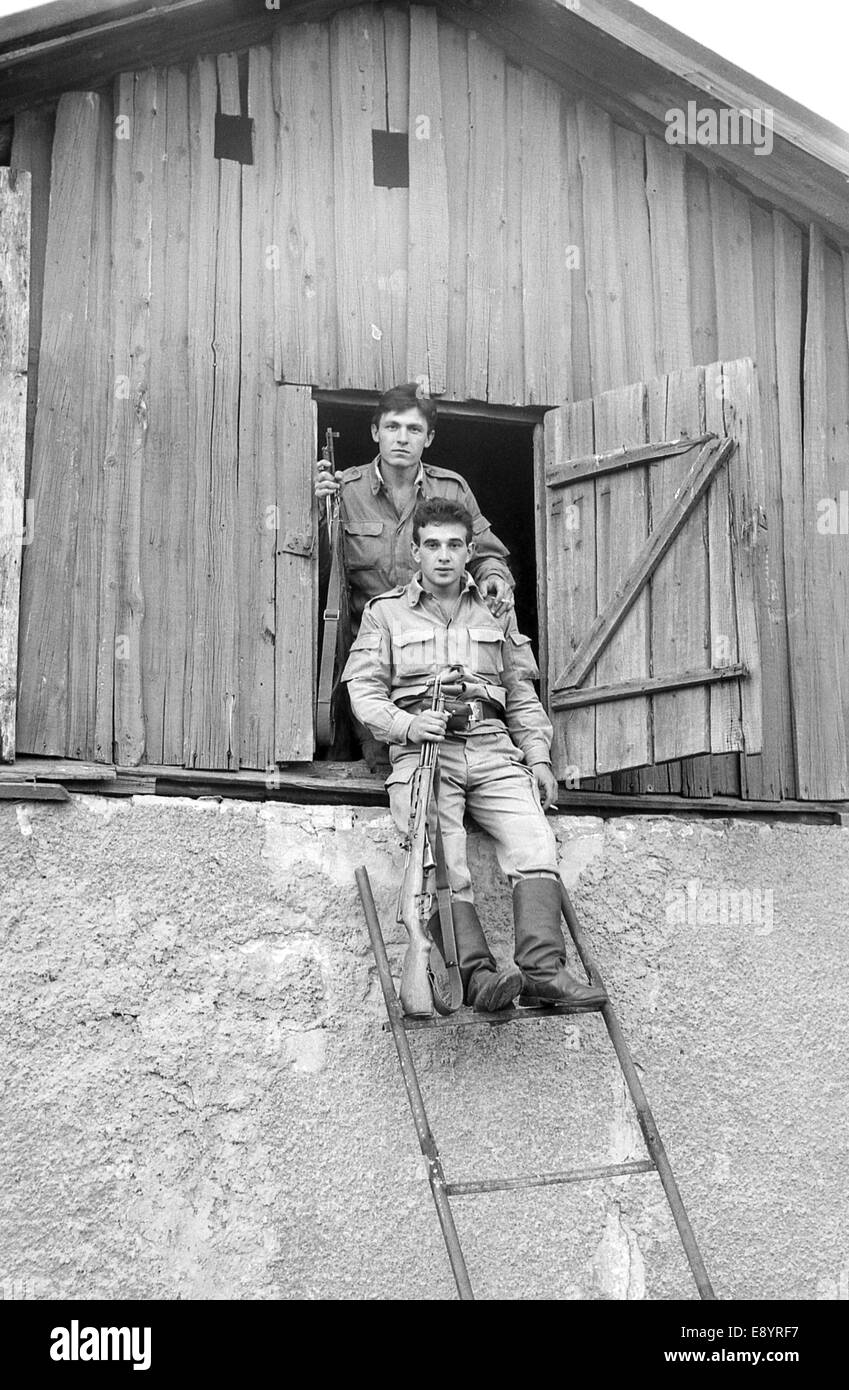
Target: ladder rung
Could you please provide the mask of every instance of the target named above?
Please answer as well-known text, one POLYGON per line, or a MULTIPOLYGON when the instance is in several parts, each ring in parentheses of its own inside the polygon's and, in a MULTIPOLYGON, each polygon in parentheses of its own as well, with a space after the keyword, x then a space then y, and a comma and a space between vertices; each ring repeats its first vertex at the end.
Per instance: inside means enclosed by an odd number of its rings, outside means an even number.
MULTIPOLYGON (((563 1017, 575 1014, 600 1012, 603 1007, 600 1003, 573 1005, 553 1005, 540 1008, 515 1007, 494 1013, 475 1012, 472 1008, 464 1007, 447 1016, 434 1015, 428 1018, 414 1018, 403 1016, 404 1027, 408 1030, 478 1025, 502 1025, 553 1017, 563 1017)), ((384 1030, 389 1026, 384 1024, 384 1030)))
POLYGON ((652 1171, 656 1168, 652 1160, 637 1160, 620 1164, 606 1165, 507 1179, 489 1179, 445 1183, 445 1191, 450 1196, 468 1195, 505 1190, 514 1190, 599 1179, 605 1177, 621 1176, 652 1171))

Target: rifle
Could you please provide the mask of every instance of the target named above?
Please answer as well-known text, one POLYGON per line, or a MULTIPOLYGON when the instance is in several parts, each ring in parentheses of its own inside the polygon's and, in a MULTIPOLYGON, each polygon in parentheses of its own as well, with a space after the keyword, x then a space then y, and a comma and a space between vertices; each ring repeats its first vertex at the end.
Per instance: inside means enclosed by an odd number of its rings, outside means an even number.
MULTIPOLYGON (((400 998, 405 1014, 414 1017, 431 1017, 435 1009, 444 1016, 455 1011, 462 1005, 463 987, 459 969, 449 889, 438 816, 438 744, 427 740, 422 746, 419 763, 412 780, 408 830, 405 842, 406 857, 396 919, 406 927, 409 940, 402 968, 400 998), (432 940, 427 930, 434 894, 427 889, 428 877, 434 873, 444 958, 449 988, 446 996, 431 967, 432 940), (435 858, 428 831, 428 814, 432 793, 435 801, 435 858)), ((434 677, 431 709, 441 713, 445 700, 443 686, 458 668, 450 668, 434 677)))
MULTIPOLYGON (((335 700, 338 684, 338 673, 344 665, 350 643, 350 624, 340 510, 339 491, 332 498, 326 497, 326 515, 328 542, 331 554, 331 566, 324 613, 316 708, 316 735, 319 748, 330 748, 334 740, 335 724, 335 700)), ((339 434, 328 427, 321 455, 331 464, 331 476, 335 476, 334 438, 339 434)))

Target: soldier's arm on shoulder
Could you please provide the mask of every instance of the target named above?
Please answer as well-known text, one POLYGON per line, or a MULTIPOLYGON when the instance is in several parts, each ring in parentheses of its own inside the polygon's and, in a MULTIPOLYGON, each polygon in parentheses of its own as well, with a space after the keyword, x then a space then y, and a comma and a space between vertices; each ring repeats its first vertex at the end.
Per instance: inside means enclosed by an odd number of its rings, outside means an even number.
POLYGON ((533 686, 539 678, 539 671, 534 657, 530 638, 519 631, 514 612, 510 611, 502 619, 504 634, 502 679, 506 696, 506 711, 508 730, 513 740, 523 753, 526 764, 549 763, 553 728, 533 686))
POLYGON ((341 679, 347 683, 352 708, 356 717, 369 728, 375 738, 385 743, 405 743, 413 716, 399 709, 391 700, 391 628, 380 610, 380 599, 374 599, 366 605, 357 637, 352 646, 341 679))

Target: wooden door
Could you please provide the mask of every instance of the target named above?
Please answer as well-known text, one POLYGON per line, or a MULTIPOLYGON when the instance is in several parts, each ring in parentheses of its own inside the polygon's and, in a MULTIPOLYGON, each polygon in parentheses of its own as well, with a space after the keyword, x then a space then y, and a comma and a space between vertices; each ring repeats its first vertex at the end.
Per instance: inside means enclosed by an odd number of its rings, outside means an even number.
POLYGON ((545 418, 543 492, 547 698, 555 732, 553 759, 558 778, 570 781, 697 754, 761 750, 761 684, 756 622, 756 584, 766 564, 761 450, 757 380, 749 359, 671 373, 648 384, 638 383, 551 411, 545 418))

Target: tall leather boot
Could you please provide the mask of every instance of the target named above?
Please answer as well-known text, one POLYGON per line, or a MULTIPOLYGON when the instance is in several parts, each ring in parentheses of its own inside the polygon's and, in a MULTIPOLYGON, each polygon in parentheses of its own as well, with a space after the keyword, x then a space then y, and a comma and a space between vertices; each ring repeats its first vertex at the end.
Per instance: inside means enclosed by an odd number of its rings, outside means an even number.
MULTIPOLYGON (((464 1002, 479 1012, 496 1012, 510 1007, 522 988, 523 980, 520 970, 514 966, 499 968, 489 950, 480 920, 474 905, 464 901, 452 900, 452 910, 459 968, 464 988, 464 1002)), ((429 920, 428 929, 440 952, 444 956, 439 915, 435 913, 429 920)))
POLYGON ((545 878, 526 878, 514 884, 513 899, 515 934, 515 958, 524 978, 524 989, 519 1002, 525 1006, 552 1004, 584 1005, 606 1002, 607 996, 603 989, 582 982, 567 969, 565 943, 561 926, 561 900, 558 882, 545 878))

